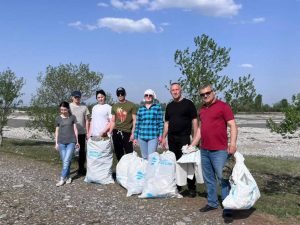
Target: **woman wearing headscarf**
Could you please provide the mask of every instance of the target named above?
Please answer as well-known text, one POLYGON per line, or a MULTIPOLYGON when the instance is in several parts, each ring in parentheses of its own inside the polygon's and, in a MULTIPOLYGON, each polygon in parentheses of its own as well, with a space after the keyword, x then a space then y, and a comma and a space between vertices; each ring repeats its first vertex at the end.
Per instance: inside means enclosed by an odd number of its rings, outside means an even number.
POLYGON ((141 150, 141 154, 144 159, 147 159, 150 154, 156 151, 158 144, 162 141, 163 127, 163 115, 161 106, 157 101, 155 92, 151 89, 147 89, 144 93, 144 97, 143 101, 144 103, 138 110, 137 114, 136 125, 134 133, 134 145, 136 145, 138 140, 141 150))

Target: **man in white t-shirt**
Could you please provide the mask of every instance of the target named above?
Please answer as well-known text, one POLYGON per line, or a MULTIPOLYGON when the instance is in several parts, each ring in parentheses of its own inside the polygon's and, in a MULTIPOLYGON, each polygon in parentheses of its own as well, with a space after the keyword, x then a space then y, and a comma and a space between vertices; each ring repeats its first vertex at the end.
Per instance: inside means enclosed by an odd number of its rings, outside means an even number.
POLYGON ((89 129, 89 119, 90 113, 86 105, 81 104, 81 92, 79 91, 73 91, 71 95, 72 99, 72 101, 70 104, 70 109, 72 114, 76 117, 77 123, 76 122, 78 133, 78 139, 80 147, 79 151, 78 164, 78 172, 77 170, 78 175, 85 175, 86 173, 85 165, 86 157, 86 134, 89 129))
POLYGON ((92 137, 97 139, 106 138, 107 136, 107 132, 109 131, 111 119, 111 106, 105 103, 106 97, 106 93, 102 90, 98 90, 100 91, 96 91, 96 97, 98 104, 95 105, 92 109, 92 118, 89 131, 88 134, 88 138, 92 137))

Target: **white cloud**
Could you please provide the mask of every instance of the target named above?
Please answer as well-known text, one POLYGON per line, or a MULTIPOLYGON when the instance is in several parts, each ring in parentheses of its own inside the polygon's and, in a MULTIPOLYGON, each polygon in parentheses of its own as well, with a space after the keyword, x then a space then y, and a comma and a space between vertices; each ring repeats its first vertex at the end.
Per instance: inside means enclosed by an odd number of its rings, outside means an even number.
POLYGON ((265 17, 255 17, 257 18, 253 18, 250 20, 242 20, 238 22, 233 22, 230 24, 239 24, 243 25, 248 24, 254 24, 263 23, 267 20, 266 19, 265 17))
POLYGON ((137 10, 144 6, 148 5, 149 3, 149 1, 147 0, 136 0, 124 1, 116 0, 112 0, 110 1, 112 6, 119 9, 132 10, 137 10))
POLYGON ((103 2, 99 2, 97 5, 97 6, 102 7, 108 7, 110 5, 108 4, 103 2))
POLYGON ((253 68, 253 65, 252 64, 244 63, 246 64, 241 64, 240 67, 247 68, 253 68))
POLYGON ((71 23, 70 23, 67 25, 81 30, 83 29, 83 23, 82 25, 81 21, 76 21, 71 23))
POLYGON ((97 29, 97 26, 88 24, 84 24, 80 21, 76 21, 76 22, 69 23, 68 26, 73 27, 80 30, 84 30, 86 29, 91 31, 97 29))
POLYGON ((107 28, 115 32, 121 33, 125 32, 132 33, 136 33, 157 32, 162 32, 163 30, 161 27, 157 28, 156 27, 152 22, 151 20, 147 18, 143 18, 139 20, 134 20, 126 18, 117 18, 107 17, 105 18, 98 19, 98 20, 96 24, 84 24, 80 21, 73 22, 68 24, 70 26, 80 30, 89 30, 91 31, 96 29, 107 28))
POLYGON ((262 23, 266 21, 267 20, 263 17, 256 17, 258 18, 253 18, 252 21, 252 23, 256 23, 254 24, 258 23, 262 23))
POLYGON ((177 8, 185 10, 191 10, 200 11, 202 14, 212 16, 231 16, 236 15, 242 6, 240 4, 236 4, 233 0, 111 0, 111 5, 116 8, 121 9, 131 10, 135 10, 139 9, 143 7, 150 10, 159 10, 173 8, 177 8))
POLYGON ((147 18, 143 18, 139 20, 134 21, 134 20, 126 18, 118 18, 106 17, 108 18, 103 18, 98 20, 98 24, 97 22, 99 28, 107 28, 112 30, 112 31, 120 33, 127 32, 133 33, 134 32, 142 33, 151 32, 156 32, 156 28, 154 24, 147 18))

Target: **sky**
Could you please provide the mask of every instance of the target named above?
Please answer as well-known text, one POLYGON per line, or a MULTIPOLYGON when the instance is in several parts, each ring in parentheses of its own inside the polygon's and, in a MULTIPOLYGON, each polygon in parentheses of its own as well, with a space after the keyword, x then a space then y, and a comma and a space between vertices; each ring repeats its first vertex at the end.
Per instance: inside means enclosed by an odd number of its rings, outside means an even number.
POLYGON ((62 64, 89 64, 91 70, 105 74, 101 86, 105 91, 111 93, 116 100, 115 91, 120 85, 127 90, 127 99, 137 103, 142 100, 144 91, 149 88, 153 89, 161 102, 167 102, 172 98, 165 86, 171 81, 177 81, 181 76, 180 71, 174 61, 174 54, 177 49, 182 50, 187 48, 194 49, 194 37, 206 34, 211 38, 221 47, 231 48, 230 55, 230 65, 219 73, 236 79, 240 76, 251 74, 258 94, 262 94, 264 103, 273 104, 284 98, 291 99, 292 95, 300 92, 300 0, 125 0, 0 0, 0 71, 2 72, 9 68, 19 77, 24 77, 26 83, 21 91, 25 94, 21 97, 25 105, 29 104, 32 95, 36 94, 36 89, 40 86, 36 79, 39 73, 45 74, 47 65, 58 66, 62 64))

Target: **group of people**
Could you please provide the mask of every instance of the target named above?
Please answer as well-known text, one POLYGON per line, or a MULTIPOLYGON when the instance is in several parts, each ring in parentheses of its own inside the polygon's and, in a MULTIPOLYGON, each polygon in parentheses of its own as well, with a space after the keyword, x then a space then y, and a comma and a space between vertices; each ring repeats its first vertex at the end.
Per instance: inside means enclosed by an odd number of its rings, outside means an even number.
MULTIPOLYGON (((228 158, 236 152, 237 128, 233 113, 229 105, 218 99, 212 85, 206 84, 198 90, 203 103, 198 112, 193 102, 183 97, 180 83, 171 83, 170 90, 173 100, 168 104, 164 116, 161 106, 157 100, 155 92, 149 89, 144 92, 143 105, 137 109, 134 103, 126 99, 126 90, 121 87, 116 90, 118 102, 112 106, 106 104, 106 94, 102 89, 96 92, 97 104, 93 107, 91 117, 87 106, 80 104, 81 92, 76 90, 72 94, 72 103, 62 102, 60 106, 60 114, 56 119, 56 130, 55 134, 56 148, 60 153, 63 164, 60 181, 56 184, 59 186, 72 181, 70 177, 70 167, 74 146, 79 147, 78 168, 78 173, 84 175, 86 171, 84 167, 86 155, 85 150, 85 140, 91 138, 95 140, 112 136, 115 154, 118 162, 124 154, 132 153, 135 145, 139 144, 142 157, 146 160, 150 154, 156 151, 159 144, 165 149, 172 151, 175 155, 177 161, 182 155, 182 149, 183 145, 199 146, 201 150, 201 159, 203 176, 207 192, 207 204, 199 210, 204 213, 218 208, 217 183, 220 187, 222 200, 229 194, 230 186, 228 179, 222 178, 222 170, 228 158), (227 126, 230 130, 230 138, 228 139, 227 126)), ((188 179, 188 192, 190 197, 196 197, 195 175, 192 180, 188 179)), ((232 219, 232 211, 228 209, 223 209, 223 217, 228 220, 232 219)), ((182 188, 178 186, 179 192, 182 188)))

